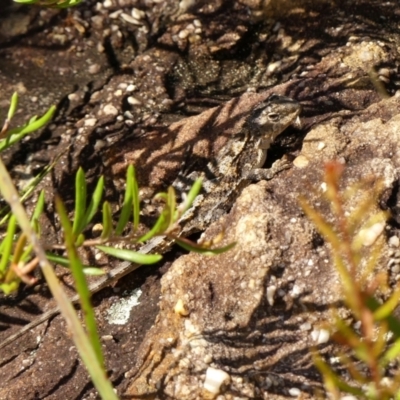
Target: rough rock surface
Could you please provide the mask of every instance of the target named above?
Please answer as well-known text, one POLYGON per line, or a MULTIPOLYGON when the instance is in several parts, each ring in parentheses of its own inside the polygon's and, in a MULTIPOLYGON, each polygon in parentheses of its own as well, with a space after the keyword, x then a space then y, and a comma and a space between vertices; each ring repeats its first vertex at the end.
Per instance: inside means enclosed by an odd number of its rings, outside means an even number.
MULTIPOLYGON (((303 147, 298 156, 310 161, 286 173, 283 179, 251 185, 240 196, 230 214, 211 226, 204 234, 208 241, 222 231, 227 232, 223 243, 237 242, 237 246, 225 254, 213 257, 191 254, 179 258, 162 278, 160 310, 155 326, 151 329, 142 345, 137 370, 127 392, 134 397, 158 393, 159 398, 183 398, 200 399, 208 397, 203 388, 206 370, 209 366, 228 372, 230 379, 219 398, 282 398, 289 395, 289 388, 298 388, 312 398, 318 377, 310 367, 310 347, 316 344, 311 337, 323 321, 329 320, 329 308, 340 301, 341 285, 331 262, 329 245, 317 240, 318 235, 312 224, 304 217, 297 198, 304 194, 315 205, 323 203, 323 191, 316 187, 314 195, 309 189, 322 178, 323 163, 333 159, 340 159, 347 166, 342 187, 348 187, 366 177, 382 178, 387 189, 391 190, 398 180, 400 168, 396 147, 400 130, 400 98, 397 96, 369 107, 360 115, 347 120, 335 118, 311 130, 304 139, 303 147), (358 157, 361 150, 366 154, 375 154, 369 159, 358 157), (183 315, 175 310, 177 303, 186 311, 183 315), (385 120, 376 118, 378 107, 385 120)), ((386 244, 377 270, 386 270, 391 249, 386 244)))
MULTIPOLYGON (((398 243, 400 219, 398 201, 400 109, 400 65, 398 24, 399 10, 396 1, 313 2, 308 0, 266 1, 250 0, 203 2, 205 1, 87 0, 75 9, 61 12, 14 5, 6 1, 0 20, 0 112, 6 111, 12 91, 20 92, 22 112, 16 115, 16 122, 25 121, 28 115, 41 114, 51 103, 58 103, 58 112, 51 126, 2 155, 20 186, 60 154, 60 162, 43 183, 49 207, 43 223, 43 239, 53 244, 58 238, 58 222, 51 216, 54 191, 71 201, 73 176, 78 166, 82 165, 91 179, 106 174, 109 201, 116 205, 121 196, 124 168, 134 161, 146 195, 168 184, 174 178, 188 145, 192 145, 196 156, 206 158, 237 128, 255 102, 274 91, 294 98, 303 104, 303 129, 288 129, 269 151, 267 165, 285 155, 294 165, 270 181, 247 187, 229 214, 208 229, 204 237, 213 238, 225 228, 224 243, 235 241, 239 244, 228 253, 212 258, 188 254, 173 262, 180 254, 169 254, 164 265, 143 268, 94 299, 111 379, 120 395, 168 399, 202 399, 210 395, 202 389, 208 367, 225 371, 229 375, 217 399, 260 398, 312 397, 322 381, 310 359, 309 348, 323 321, 329 317, 329 308, 340 299, 340 286, 330 258, 330 250, 298 205, 298 195, 305 195, 314 206, 329 217, 329 209, 323 201, 323 164, 335 158, 346 166, 342 184, 345 188, 363 178, 371 177, 371 186, 382 177, 386 190, 378 206, 393 212, 382 235, 386 242, 377 270, 389 270, 392 284, 399 280, 398 243), (141 304, 132 311, 129 323, 124 326, 109 325, 104 317, 111 303, 138 286, 142 288, 141 304)), ((0 399, 68 399, 97 397, 66 332, 61 318, 56 318, 46 326, 40 326, 1 352, 0 399)), ((35 289, 25 289, 13 297, 0 297, 0 340, 53 304, 45 284, 35 289)), ((329 361, 335 353, 329 344, 320 345, 329 361)), ((35 202, 35 197, 27 203, 29 209, 35 202)), ((108 259, 99 264, 109 266, 108 259)))

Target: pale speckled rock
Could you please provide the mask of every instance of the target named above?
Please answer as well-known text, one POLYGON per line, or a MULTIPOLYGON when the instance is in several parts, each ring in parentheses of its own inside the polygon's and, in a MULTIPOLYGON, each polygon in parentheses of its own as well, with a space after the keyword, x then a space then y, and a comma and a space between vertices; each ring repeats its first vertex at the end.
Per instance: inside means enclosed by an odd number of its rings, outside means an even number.
POLYGON ((282 302, 272 310, 266 300, 266 289, 273 274, 289 263, 293 255, 289 247, 302 248, 305 254, 297 261, 305 267, 307 260, 307 250, 311 251, 312 227, 293 222, 290 231, 287 227, 290 223, 284 207, 276 203, 275 199, 268 194, 268 183, 262 182, 257 185, 251 185, 242 193, 230 215, 214 225, 207 231, 206 238, 214 237, 225 229, 226 235, 222 244, 226 244, 234 241, 238 243, 231 251, 215 257, 210 257, 194 254, 180 257, 162 279, 162 298, 159 318, 143 347, 144 364, 126 392, 130 395, 142 395, 157 391, 159 383, 163 382, 161 391, 174 398, 202 399, 204 395, 203 390, 204 374, 208 366, 224 370, 234 377, 247 376, 245 381, 231 380, 224 392, 235 393, 262 393, 262 382, 254 371, 272 370, 278 359, 286 357, 290 346, 285 349, 279 348, 280 336, 284 335, 290 342, 294 341, 304 349, 308 341, 306 331, 295 335, 284 327, 287 322, 282 316, 282 302), (189 311, 187 318, 173 312, 177 301, 183 301, 189 311), (270 312, 274 314, 274 323, 265 324, 270 312), (261 356, 269 354, 268 358, 261 356))
MULTIPOLYGON (((246 188, 238 199, 230 214, 211 226, 203 236, 206 240, 226 231, 223 243, 237 242, 236 248, 215 258, 192 254, 180 257, 162 279, 162 295, 158 319, 142 345, 137 368, 129 374, 127 394, 134 396, 153 394, 155 398, 188 399, 207 399, 203 389, 206 369, 210 367, 226 371, 231 379, 221 388, 220 399, 227 399, 234 394, 242 398, 282 399, 276 390, 283 395, 288 387, 299 387, 306 398, 312 398, 311 388, 319 378, 315 370, 304 376, 304 371, 310 363, 309 347, 315 343, 312 333, 320 330, 321 321, 328 319, 330 306, 340 300, 340 282, 330 259, 329 247, 320 238, 312 224, 305 217, 298 203, 298 195, 303 194, 317 208, 323 203, 321 186, 323 166, 326 161, 337 159, 347 164, 343 179, 343 187, 347 187, 365 177, 372 177, 371 185, 382 177, 386 190, 391 190, 397 181, 400 169, 397 146, 400 129, 400 97, 394 97, 371 106, 356 116, 337 117, 314 127, 306 136, 300 153, 311 161, 302 168, 294 167, 268 182, 264 181, 246 188), (173 312, 177 303, 184 304, 187 316, 173 312), (269 291, 269 286, 274 287, 272 307, 269 291), (305 323, 311 329, 300 329, 305 323)), ((377 268, 385 270, 390 256, 389 246, 384 244, 382 257, 377 268)), ((321 207, 323 214, 330 219, 327 207, 321 207)), ((351 211, 356 199, 345 206, 351 211)))

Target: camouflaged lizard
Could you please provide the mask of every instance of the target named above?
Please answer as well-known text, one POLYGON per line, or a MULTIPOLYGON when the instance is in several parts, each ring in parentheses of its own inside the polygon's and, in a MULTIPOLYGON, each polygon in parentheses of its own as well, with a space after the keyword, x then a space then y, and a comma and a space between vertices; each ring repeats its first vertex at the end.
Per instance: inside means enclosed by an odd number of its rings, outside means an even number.
MULTIPOLYGON (((173 185, 180 194, 187 192, 196 178, 203 177, 203 191, 195 200, 194 204, 183 216, 180 221, 182 228, 180 235, 184 237, 202 230, 229 210, 243 188, 253 181, 266 180, 270 179, 278 172, 289 167, 287 162, 279 160, 269 169, 261 168, 265 162, 267 151, 274 140, 281 133, 291 124, 298 123, 301 107, 298 102, 290 98, 273 94, 266 100, 258 104, 247 118, 240 132, 232 136, 214 158, 207 163, 205 170, 197 171, 189 166, 184 169, 192 169, 191 173, 182 173, 178 176, 173 185)), ((89 288, 92 294, 97 292, 141 266, 130 262, 123 262, 115 268, 92 284, 89 288)), ((55 308, 46 312, 1 343, 0 348, 4 347, 21 336, 26 332, 37 326, 59 313, 59 308, 55 308)), ((162 236, 152 239, 139 250, 140 253, 163 253, 170 247, 171 241, 162 236)), ((78 296, 74 296, 70 301, 76 304, 79 300, 78 296)))

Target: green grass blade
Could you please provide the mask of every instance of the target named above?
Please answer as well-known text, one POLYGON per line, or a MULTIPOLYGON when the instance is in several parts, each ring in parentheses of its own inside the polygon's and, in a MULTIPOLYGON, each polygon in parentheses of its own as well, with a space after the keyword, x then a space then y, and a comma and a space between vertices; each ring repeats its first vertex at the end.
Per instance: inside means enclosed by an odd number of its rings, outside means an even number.
POLYGON ((95 267, 86 266, 83 270, 84 274, 88 276, 102 276, 106 274, 106 272, 99 268, 95 267))
POLYGON ((26 212, 19 198, 18 193, 4 164, 0 157, 0 180, 2 183, 0 186, 0 191, 5 200, 10 204, 13 214, 16 218, 20 227, 31 243, 38 258, 42 270, 52 294, 55 298, 62 314, 65 318, 68 330, 85 365, 97 390, 103 399, 112 400, 118 400, 113 388, 104 371, 100 366, 95 353, 81 325, 74 308, 56 276, 54 270, 46 257, 44 250, 39 240, 32 227, 26 212))
POLYGON ((80 234, 84 227, 84 216, 86 212, 86 202, 87 188, 85 176, 83 169, 80 167, 77 172, 75 180, 75 204, 74 219, 72 231, 75 238, 80 234))
POLYGON ((52 263, 61 265, 65 267, 69 268, 70 264, 70 262, 68 258, 55 254, 48 252, 46 252, 46 256, 52 263))
POLYGON ((38 120, 31 118, 30 122, 22 127, 15 128, 7 132, 7 137, 0 141, 0 152, 1 152, 8 148, 19 141, 24 137, 30 133, 34 132, 42 127, 50 121, 57 107, 53 106, 46 112, 47 113, 38 120))
POLYGON ((135 171, 134 167, 132 165, 133 171, 133 184, 132 193, 133 197, 132 201, 133 205, 133 230, 135 231, 138 229, 140 217, 140 204, 139 189, 135 171))
POLYGON ((32 117, 28 124, 23 127, 17 128, 14 129, 10 131, 10 135, 14 135, 15 134, 24 136, 37 130, 41 128, 47 124, 51 119, 53 116, 55 112, 56 108, 55 106, 51 106, 47 112, 40 118, 36 120, 36 117, 32 117), (32 119, 35 118, 34 120, 32 119))
POLYGON ((161 214, 154 225, 148 232, 138 239, 139 244, 140 243, 145 242, 166 229, 166 222, 167 220, 164 212, 161 213, 161 214))
MULTIPOLYGON (((47 252, 46 254, 47 258, 55 264, 59 264, 68 269, 70 269, 70 262, 68 258, 51 253, 47 252)), ((87 275, 94 276, 98 276, 105 275, 105 272, 101 269, 97 267, 89 266, 84 266, 83 269, 84 274, 87 275)))
POLYGON ((18 239, 14 249, 12 260, 12 261, 14 265, 18 265, 19 261, 21 261, 25 246, 27 242, 27 240, 26 235, 22 234, 21 234, 18 239))
POLYGON ((89 205, 86 211, 85 215, 83 219, 83 226, 86 227, 91 221, 94 216, 98 210, 102 197, 104 189, 104 178, 105 177, 101 176, 97 183, 96 187, 94 191, 89 205))
POLYGON ((62 9, 65 8, 73 7, 81 3, 82 0, 65 0, 64 3, 62 3, 58 4, 54 7, 62 9))
POLYGON ((75 237, 66 211, 61 199, 56 198, 56 207, 64 233, 65 243, 70 264, 71 271, 74 278, 77 292, 79 296, 82 309, 84 311, 86 327, 90 341, 96 354, 98 361, 104 372, 105 370, 105 366, 96 324, 94 311, 90 299, 91 295, 83 270, 83 266, 76 251, 75 242, 75 237))
POLYGON ((112 232, 112 215, 111 208, 110 204, 106 201, 103 203, 102 216, 103 216, 102 220, 103 226, 103 230, 101 235, 101 239, 108 239, 110 236, 112 232))
POLYGON ((1 250, 0 270, 0 274, 4 275, 6 273, 7 269, 10 259, 13 246, 14 239, 14 235, 16 230, 16 218, 13 214, 9 221, 6 235, 2 242, 1 250))
POLYGON ((182 207, 181 214, 182 215, 189 209, 200 192, 202 187, 202 182, 204 181, 200 178, 198 178, 193 184, 188 194, 182 207))
POLYGON ((133 191, 134 193, 133 184, 133 168, 131 164, 127 170, 126 187, 123 204, 121 210, 120 216, 115 231, 115 235, 121 235, 126 226, 129 221, 133 203, 133 191))
POLYGON ((31 220, 32 222, 38 220, 43 211, 45 203, 45 200, 44 191, 42 190, 39 195, 38 198, 34 211, 32 215, 31 220))
POLYGON ((175 221, 176 203, 176 196, 174 188, 170 186, 167 193, 168 197, 167 201, 167 205, 166 209, 168 210, 168 227, 172 226, 175 221))
POLYGON ((14 92, 11 98, 11 102, 7 117, 7 118, 10 122, 11 120, 15 114, 16 110, 18 106, 18 93, 16 92, 14 92))
POLYGON ((132 262, 137 264, 141 264, 146 265, 153 264, 161 260, 163 256, 156 254, 144 254, 137 252, 129 250, 121 249, 116 249, 112 247, 98 245, 96 247, 107 254, 111 255, 117 258, 132 262))

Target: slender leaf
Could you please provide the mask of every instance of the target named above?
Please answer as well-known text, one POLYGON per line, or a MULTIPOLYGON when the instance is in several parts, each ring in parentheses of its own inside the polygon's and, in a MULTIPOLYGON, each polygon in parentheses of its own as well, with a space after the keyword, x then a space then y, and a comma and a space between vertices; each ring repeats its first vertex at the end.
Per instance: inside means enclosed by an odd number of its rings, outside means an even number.
POLYGON ((17 291, 19 287, 20 283, 20 281, 18 280, 14 280, 11 282, 5 282, 0 284, 0 289, 7 295, 11 294, 17 291))
POLYGON ((85 275, 90 276, 102 276, 106 274, 106 272, 99 268, 95 267, 84 267, 83 271, 85 275))
POLYGON ((133 205, 133 230, 135 231, 138 229, 140 217, 140 205, 139 190, 138 183, 136 177, 136 173, 134 168, 132 165, 133 171, 133 184, 132 193, 133 197, 132 201, 133 205))
POLYGON ((14 265, 18 265, 19 261, 20 261, 24 251, 25 246, 27 242, 27 240, 26 235, 22 234, 21 234, 18 239, 16 244, 15 247, 13 255, 12 262, 14 265))
POLYGON ((27 125, 21 128, 16 128, 10 131, 11 136, 12 135, 16 134, 17 135, 21 135, 25 136, 25 135, 33 132, 43 127, 50 121, 53 116, 55 112, 56 108, 55 106, 51 106, 49 109, 41 118, 37 119, 37 117, 32 117, 27 125))
POLYGON ((89 338, 97 357, 97 359, 103 370, 105 371, 105 366, 96 324, 94 311, 90 300, 91 294, 83 272, 83 266, 76 251, 74 234, 66 211, 61 199, 56 198, 56 207, 64 232, 65 244, 66 246, 72 274, 74 278, 77 291, 79 295, 81 305, 85 315, 85 320, 89 338))
POLYGON ((45 203, 45 200, 44 191, 42 190, 39 195, 36 203, 34 211, 32 215, 31 220, 33 222, 39 219, 39 218, 43 211, 45 203))
POLYGON ((126 187, 123 204, 121 210, 120 215, 115 232, 117 236, 121 235, 127 224, 130 218, 131 213, 133 204, 134 183, 133 180, 133 166, 129 165, 127 172, 126 182, 126 187))
POLYGON ((0 152, 1 152, 8 148, 19 141, 24 137, 30 133, 34 132, 34 131, 39 129, 49 122, 53 115, 56 109, 55 106, 52 106, 43 117, 38 120, 26 125, 26 126, 14 129, 9 131, 7 139, 3 140, 0 140, 0 152))
MULTIPOLYGON (((69 269, 70 269, 70 260, 67 258, 51 253, 47 252, 46 254, 49 260, 53 262, 54 264, 58 264, 69 269)), ((105 272, 101 269, 97 267, 91 266, 83 266, 83 271, 85 275, 96 276, 100 276, 105 274, 105 272)))
POLYGON ((138 239, 138 243, 141 243, 146 241, 150 239, 161 232, 165 231, 166 225, 166 217, 164 212, 162 212, 154 225, 148 232, 138 239))
POLYGON ((75 180, 75 206, 73 228, 73 234, 76 238, 80 234, 84 227, 84 218, 86 211, 86 204, 87 188, 85 176, 83 169, 80 167, 77 172, 75 180))
POLYGON ((137 264, 141 264, 146 265, 153 264, 161 260, 163 256, 156 254, 144 254, 137 252, 129 250, 123 249, 118 249, 111 247, 99 245, 96 247, 107 254, 111 255, 117 258, 132 262, 137 264))
POLYGON ((83 230, 89 224, 94 216, 98 210, 102 197, 104 189, 104 178, 105 177, 101 176, 97 183, 96 187, 91 198, 90 204, 89 205, 86 211, 85 215, 83 219, 83 230))
POLYGON ((14 92, 11 98, 11 102, 7 117, 7 118, 10 122, 11 120, 15 114, 16 111, 18 106, 18 93, 16 92, 14 92))
POLYGON ((313 359, 314 363, 321 373, 323 377, 325 385, 330 393, 335 396, 332 398, 338 399, 339 397, 334 395, 337 394, 338 396, 340 388, 345 392, 350 393, 354 395, 362 396, 363 394, 362 389, 357 388, 348 384, 341 380, 324 360, 315 352, 313 352, 313 359))
POLYGON ((16 218, 13 214, 9 221, 6 235, 2 243, 0 267, 0 273, 4 274, 7 270, 11 255, 14 240, 14 236, 16 229, 16 218))
POLYGON ((46 256, 52 263, 61 265, 69 268, 70 262, 68 258, 52 253, 48 252, 46 252, 46 256))
POLYGON ((107 239, 110 237, 112 230, 112 216, 111 207, 110 205, 106 200, 103 204, 103 208, 102 212, 103 216, 102 220, 103 224, 103 230, 101 235, 101 239, 107 239))
POLYGON ((168 195, 167 207, 168 211, 168 227, 172 226, 175 221, 174 215, 176 210, 176 196, 174 188, 170 186, 167 193, 168 195))
POLYGON ((3 162, 0 157, 0 180, 2 183, 0 186, 0 191, 6 201, 10 204, 13 214, 16 218, 20 227, 29 239, 39 260, 39 263, 51 291, 66 321, 68 329, 80 355, 85 365, 88 370, 93 382, 103 399, 114 400, 118 399, 104 371, 100 366, 96 355, 82 327, 75 311, 73 307, 55 274, 51 265, 47 259, 43 248, 32 227, 25 210, 22 205, 19 198, 10 176, 3 162))
POLYGON ((182 215, 189 209, 200 192, 202 187, 202 183, 203 181, 201 178, 197 178, 199 179, 196 179, 188 193, 185 200, 183 207, 181 211, 181 215, 182 215))

